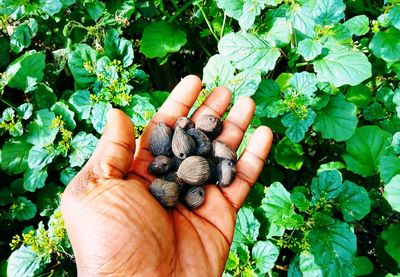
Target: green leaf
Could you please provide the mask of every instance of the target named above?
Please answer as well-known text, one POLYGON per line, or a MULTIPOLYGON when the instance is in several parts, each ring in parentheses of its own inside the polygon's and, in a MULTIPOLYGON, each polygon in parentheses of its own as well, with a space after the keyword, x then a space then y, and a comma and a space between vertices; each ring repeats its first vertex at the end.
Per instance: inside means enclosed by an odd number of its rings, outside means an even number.
POLYGON ((268 79, 261 81, 256 92, 255 93, 252 97, 256 104, 255 113, 256 116, 261 118, 267 116, 271 104, 280 100, 281 99, 280 94, 280 89, 278 85, 272 80, 268 79))
POLYGON ((397 263, 398 267, 400 267, 400 239, 399 235, 400 231, 400 224, 398 223, 392 223, 386 230, 381 233, 381 237, 385 242, 385 247, 384 247, 386 251, 397 263))
POLYGON ((320 59, 313 62, 314 68, 317 73, 318 82, 328 82, 338 87, 345 85, 350 85, 354 86, 359 84, 365 80, 371 77, 372 73, 370 64, 367 57, 361 52, 356 50, 344 49, 330 51, 328 55, 320 59))
POLYGON ((77 173, 75 169, 71 167, 68 167, 61 171, 60 176, 60 180, 64 185, 68 185, 75 176, 77 173))
POLYGON ((223 9, 227 16, 232 17, 237 20, 239 20, 240 16, 242 15, 243 7, 243 0, 217 0, 217 6, 222 9, 223 9))
POLYGON ((28 77, 38 82, 42 81, 43 75, 43 71, 45 67, 45 55, 32 50, 32 51, 27 52, 18 58, 9 65, 7 69, 4 73, 9 78, 8 82, 8 86, 16 89, 23 90, 27 87, 28 83, 28 77))
POLYGON ((299 93, 303 95, 309 96, 311 97, 316 90, 317 92, 317 81, 316 77, 314 73, 304 72, 299 72, 301 73, 297 73, 293 74, 293 76, 290 80, 291 85, 294 90, 299 93))
POLYGON ((43 109, 36 112, 34 121, 30 123, 27 127, 28 131, 27 140, 29 143, 33 144, 38 147, 43 147, 50 144, 54 141, 59 130, 59 128, 52 125, 52 123, 55 118, 55 114, 47 109, 43 109))
POLYGON ((92 1, 90 1, 84 2, 84 7, 85 7, 87 12, 91 19, 92 19, 95 21, 96 21, 100 18, 103 13, 105 8, 105 4, 96 0, 92 1))
POLYGON ((280 142, 276 145, 275 152, 275 158, 278 164, 279 164, 288 169, 296 170, 300 170, 304 160, 303 157, 303 150, 301 145, 296 143, 294 143, 286 137, 279 141, 280 142))
POLYGON ((309 109, 307 109, 307 113, 304 117, 300 117, 300 116, 293 112, 291 112, 283 116, 281 120, 283 126, 287 127, 287 129, 285 133, 288 138, 293 142, 295 143, 299 142, 303 140, 308 129, 313 123, 316 116, 316 114, 313 110, 309 109))
POLYGON ((67 105, 61 102, 57 102, 51 107, 51 111, 57 116, 60 116, 65 123, 68 130, 74 130, 76 126, 76 123, 74 119, 74 112, 69 109, 67 105))
POLYGON ((94 136, 92 134, 88 134, 82 131, 81 131, 72 139, 71 146, 72 151, 71 152, 69 156, 70 166, 73 167, 82 167, 83 165, 86 161, 91 155, 95 149, 98 142, 98 139, 94 136))
POLYGON ((260 225, 259 221, 255 218, 252 209, 246 207, 242 207, 238 212, 237 217, 233 241, 237 244, 243 243, 247 245, 251 245, 257 241, 257 237, 259 233, 259 229, 260 225))
POLYGON ((90 119, 92 123, 95 130, 101 135, 104 130, 106 125, 107 113, 112 109, 112 105, 110 103, 102 102, 97 102, 93 107, 91 113, 90 119))
POLYGON ((243 11, 239 19, 239 26, 240 26, 242 30, 246 31, 252 27, 254 23, 256 16, 260 15, 261 11, 264 7, 264 1, 262 0, 255 0, 253 1, 244 1, 243 7, 243 11))
POLYGON ((21 24, 15 29, 10 37, 10 44, 11 48, 15 53, 19 53, 25 48, 29 47, 31 43, 31 31, 28 25, 26 24, 21 24))
POLYGON ((292 192, 290 196, 292 202, 299 210, 300 211, 304 212, 305 211, 309 208, 311 203, 307 200, 306 196, 301 192, 292 192))
POLYGON ((396 132, 393 136, 391 145, 393 148, 396 154, 400 154, 400 132, 396 132))
POLYGON ((146 126, 149 122, 156 112, 156 110, 152 103, 150 102, 150 98, 136 94, 133 96, 129 106, 125 109, 124 108, 125 111, 130 117, 135 126, 146 126))
POLYGON ((32 89, 33 89, 33 95, 34 99, 33 100, 38 109, 50 109, 53 104, 57 101, 57 97, 54 93, 52 89, 46 85, 41 83, 37 83, 32 89))
POLYGON ((335 98, 331 98, 327 106, 318 112, 314 125, 314 129, 318 132, 321 132, 322 138, 327 139, 333 139, 336 141, 344 141, 350 138, 354 133, 357 127, 358 122, 357 115, 357 108, 354 104, 347 102, 342 94, 338 94, 335 98))
POLYGON ((34 146, 29 152, 28 159, 29 168, 34 169, 41 169, 52 162, 54 157, 57 155, 55 151, 48 149, 42 148, 38 146, 34 146))
POLYGON ((260 72, 261 71, 248 69, 241 72, 234 77, 234 78, 229 81, 227 87, 232 91, 233 97, 233 102, 236 102, 240 97, 247 96, 252 96, 256 91, 261 81, 261 76, 260 72))
POLYGON ((235 252, 234 251, 230 251, 228 255, 228 257, 225 268, 227 270, 235 270, 239 265, 239 258, 235 252))
POLYGON ((279 250, 272 242, 268 241, 257 241, 252 250, 252 258, 255 262, 256 264, 255 265, 259 272, 263 274, 268 272, 268 271, 274 267, 275 262, 277 259, 279 255, 279 250))
POLYGON ((398 29, 400 29, 400 6, 396 5, 390 9, 388 16, 388 20, 389 19, 392 25, 398 29))
POLYGON ((391 179, 390 182, 385 185, 383 194, 384 198, 388 201, 391 206, 395 211, 400 212, 400 174, 398 174, 391 179))
POLYGON ((120 38, 117 30, 111 29, 107 31, 105 38, 105 48, 104 50, 106 55, 112 60, 118 60, 122 62, 123 67, 127 67, 131 65, 133 61, 134 55, 132 44, 131 42, 124 38, 120 38))
POLYGON ((302 6, 292 10, 290 15, 293 28, 308 37, 313 38, 314 38, 316 34, 315 31, 315 24, 316 26, 313 16, 313 9, 309 7, 305 6, 302 6))
POLYGON ((58 0, 39 0, 39 6, 41 9, 43 11, 48 14, 48 15, 53 16, 61 10, 63 6, 61 2, 58 0))
POLYGON ((272 25, 267 34, 264 35, 264 39, 270 43, 270 45, 273 45, 277 47, 283 47, 290 43, 290 28, 289 23, 286 18, 278 17, 273 19, 272 25))
POLYGON ((72 51, 69 57, 68 61, 68 65, 75 80, 76 87, 81 87, 85 88, 89 86, 95 82, 97 78, 95 74, 94 69, 96 66, 97 59, 97 55, 96 51, 86 44, 78 44, 73 46, 72 51))
POLYGON ((17 108, 17 113, 19 117, 25 120, 29 119, 31 117, 33 110, 33 105, 29 103, 25 103, 21 105, 17 108))
POLYGON ((318 0, 320 1, 316 1, 316 5, 313 10, 314 15, 315 19, 315 22, 320 25, 327 25, 338 22, 342 19, 343 19, 345 15, 344 12, 346 8, 346 5, 344 4, 342 0, 318 0))
POLYGON ((315 265, 319 265, 323 272, 323 276, 352 276, 354 272, 353 260, 355 256, 357 247, 356 240, 356 236, 350 228, 349 225, 336 219, 333 224, 322 227, 313 227, 307 237, 310 245, 310 251, 314 256, 315 265))
POLYGON ((218 86, 227 85, 229 80, 233 79, 234 75, 235 69, 228 60, 218 54, 211 57, 208 61, 206 65, 203 69, 203 83, 208 87, 206 88, 211 89, 218 86))
POLYGON ((360 256, 355 259, 355 271, 354 276, 362 276, 369 275, 373 272, 374 268, 374 266, 372 262, 365 256, 360 256))
POLYGON ((342 213, 345 221, 350 222, 361 219, 369 213, 371 204, 368 194, 367 190, 362 187, 357 185, 352 182, 348 181, 343 181, 343 189, 337 198, 338 208, 342 213))
POLYGON ((149 58, 163 58, 169 53, 177 52, 182 46, 186 44, 186 33, 178 29, 174 26, 168 23, 163 21, 153 22, 149 25, 145 27, 142 38, 140 46, 140 50, 143 54, 149 58))
POLYGON ((283 186, 281 183, 275 182, 267 189, 264 199, 262 201, 262 208, 264 211, 267 218, 272 222, 279 226, 283 226, 287 228, 293 228, 294 223, 292 219, 295 215, 293 204, 291 201, 290 194, 283 186))
POLYGON ((377 171, 381 157, 388 152, 390 134, 382 130, 376 126, 362 126, 364 127, 357 128, 355 133, 346 143, 346 147, 347 153, 343 155, 343 159, 345 160, 347 169, 364 177, 374 176, 377 172, 377 171))
POLYGON ((390 154, 382 156, 379 162, 379 166, 378 166, 381 179, 386 183, 388 183, 395 175, 400 174, 400 159, 395 154, 391 153, 390 154))
POLYGON ((23 245, 15 251, 14 250, 8 259, 7 276, 11 277, 30 276, 36 276, 42 264, 42 258, 34 251, 29 247, 23 245))
POLYGON ((69 100, 69 102, 76 113, 79 120, 88 119, 90 116, 92 106, 90 98, 90 92, 87 90, 77 90, 76 92, 72 94, 69 100))
POLYGON ((361 84, 360 85, 354 86, 349 87, 347 91, 345 96, 347 101, 348 101, 356 105, 361 108, 363 108, 367 107, 371 99, 372 94, 371 90, 365 85, 361 84))
POLYGON ((306 61, 310 61, 314 59, 322 53, 322 44, 318 41, 307 38, 299 42, 298 47, 298 53, 303 56, 306 61))
POLYGON ((4 144, 0 153, 1 155, 1 170, 5 171, 8 175, 18 174, 24 172, 28 167, 28 158, 29 150, 31 149, 32 145, 26 142, 25 138, 19 138, 7 140, 4 144))
POLYGON ((301 252, 299 256, 299 266, 303 277, 321 277, 323 276, 323 272, 320 266, 315 263, 315 256, 306 250, 305 252, 301 252))
POLYGON ((33 202, 24 197, 18 197, 16 201, 10 208, 11 215, 12 219, 17 219, 15 220, 21 221, 28 220, 34 218, 37 211, 36 206, 33 202))
POLYGON ((24 189, 28 191, 34 192, 37 189, 44 187, 48 174, 46 169, 40 169, 37 168, 33 169, 29 169, 24 172, 23 183, 24 189))
POLYGON ((370 30, 369 25, 369 18, 365 15, 360 15, 353 17, 342 24, 351 32, 352 36, 353 35, 361 36, 366 34, 370 30))
POLYGON ((395 62, 400 61, 400 40, 397 39, 400 37, 400 30, 390 26, 387 30, 378 32, 374 35, 369 45, 370 50, 372 51, 375 56, 384 60, 387 62, 395 62))
POLYGON ((254 69, 259 70, 263 73, 267 73, 268 71, 273 70, 277 61, 280 56, 280 52, 278 48, 273 47, 267 42, 261 39, 257 36, 253 34, 241 33, 231 33, 221 38, 220 42, 218 44, 218 49, 221 55, 231 61, 236 68, 240 70, 249 69, 254 69))
POLYGON ((322 198, 327 200, 336 198, 343 190, 342 177, 338 170, 326 170, 319 173, 317 177, 312 179, 311 189, 313 196, 313 202, 315 202, 322 198))

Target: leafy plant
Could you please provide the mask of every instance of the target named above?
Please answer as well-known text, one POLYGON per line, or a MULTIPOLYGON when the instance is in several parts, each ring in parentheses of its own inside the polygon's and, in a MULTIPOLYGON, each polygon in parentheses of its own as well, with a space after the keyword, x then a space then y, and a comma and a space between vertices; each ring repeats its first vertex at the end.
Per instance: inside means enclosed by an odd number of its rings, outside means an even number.
POLYGON ((0 0, 0 146, 0 178, 0 230, 1 234, 0 275, 19 276, 55 276, 76 275, 72 251, 67 239, 58 205, 59 195, 91 155, 104 128, 107 111, 114 107, 122 109, 132 119, 138 136, 155 113, 179 78, 189 73, 202 75, 204 88, 198 101, 198 106, 216 86, 225 85, 233 91, 233 102, 242 96, 251 96, 256 104, 255 115, 239 149, 240 153, 256 127, 263 124, 273 128, 275 138, 268 162, 237 217, 234 239, 223 276, 261 276, 272 275, 307 276, 391 276, 400 273, 398 246, 400 199, 400 54, 400 2, 396 0, 376 1, 354 0, 269 0, 113 1, 84 0, 18 1, 0 0))

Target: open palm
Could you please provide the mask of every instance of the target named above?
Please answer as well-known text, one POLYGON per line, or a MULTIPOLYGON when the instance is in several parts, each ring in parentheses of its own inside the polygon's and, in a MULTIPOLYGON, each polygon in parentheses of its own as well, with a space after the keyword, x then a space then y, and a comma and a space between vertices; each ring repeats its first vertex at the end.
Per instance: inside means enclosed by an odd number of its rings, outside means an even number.
MULTIPOLYGON (((154 177, 147 172, 148 165, 153 158, 148 149, 149 137, 156 123, 162 121, 171 127, 179 117, 186 116, 201 91, 201 82, 196 76, 188 76, 181 81, 147 127, 135 146, 133 126, 128 117, 118 110, 113 110, 109 113, 106 129, 95 151, 89 161, 68 186, 63 194, 61 208, 77 262, 78 272, 81 276, 143 276, 220 276, 223 271, 233 236, 236 213, 261 171, 270 148, 272 137, 271 131, 265 127, 259 127, 252 136, 245 150, 237 163, 237 175, 230 187, 222 188, 210 184, 205 186, 206 196, 204 204, 193 212, 180 204, 174 209, 165 209, 149 194, 148 187, 154 177)), ((237 149, 254 112, 254 102, 249 98, 243 97, 236 102, 223 124, 223 131, 218 138, 233 149, 237 149)), ((215 89, 202 105, 194 113, 191 119, 195 120, 202 114, 213 114, 219 117, 226 111, 231 99, 231 94, 228 89, 221 87, 215 89)))

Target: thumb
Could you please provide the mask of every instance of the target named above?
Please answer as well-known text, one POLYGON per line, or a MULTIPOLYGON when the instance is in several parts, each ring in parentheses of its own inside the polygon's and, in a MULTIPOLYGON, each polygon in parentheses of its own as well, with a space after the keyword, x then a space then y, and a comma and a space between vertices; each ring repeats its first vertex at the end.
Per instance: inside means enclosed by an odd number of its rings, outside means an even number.
POLYGON ((133 124, 127 115, 118 109, 113 109, 108 112, 106 127, 94 152, 84 169, 92 172, 96 176, 104 178, 123 178, 130 168, 133 161, 135 149, 135 140, 133 124))

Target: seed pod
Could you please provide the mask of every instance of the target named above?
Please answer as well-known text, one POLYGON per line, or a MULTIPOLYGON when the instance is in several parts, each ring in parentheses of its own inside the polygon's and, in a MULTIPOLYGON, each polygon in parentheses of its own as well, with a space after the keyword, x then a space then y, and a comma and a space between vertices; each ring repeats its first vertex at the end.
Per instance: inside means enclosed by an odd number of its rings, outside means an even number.
POLYGON ((217 173, 218 179, 216 183, 219 186, 224 187, 230 185, 234 178, 236 174, 236 169, 234 163, 230 160, 221 160, 217 166, 217 173))
POLYGON ((178 158, 175 156, 173 156, 172 161, 172 170, 177 171, 179 167, 183 160, 178 158))
POLYGON ((151 184, 149 189, 150 193, 154 196, 161 205, 165 207, 171 207, 175 206, 178 200, 180 187, 177 183, 164 180, 160 179, 155 179, 151 184))
POLYGON ((172 140, 172 150, 175 156, 180 159, 185 159, 189 156, 193 154, 195 150, 195 143, 191 137, 180 127, 178 126, 175 130, 172 140))
POLYGON ((149 172, 154 175, 160 175, 164 174, 170 170, 173 164, 172 159, 168 157, 164 156, 156 156, 150 164, 149 163, 148 170, 149 172))
POLYGON ((178 126, 184 129, 185 130, 187 130, 195 127, 195 126, 194 122, 189 119, 190 118, 184 117, 180 117, 176 122, 174 128, 176 128, 178 126))
POLYGON ((182 189, 182 187, 184 184, 184 182, 180 179, 177 177, 177 173, 174 171, 170 171, 172 172, 169 172, 162 177, 162 179, 170 182, 174 182, 178 184, 182 189))
POLYGON ((213 147, 213 155, 215 158, 222 159, 226 159, 231 160, 234 162, 236 162, 237 158, 237 156, 236 152, 232 151, 225 143, 221 141, 215 140, 212 145, 213 147))
POLYGON ((192 187, 188 189, 184 196, 184 202, 188 208, 193 209, 195 209, 202 205, 205 199, 205 191, 203 187, 199 186, 200 187, 192 187))
POLYGON ((154 129, 151 135, 149 145, 149 149, 153 156, 160 156, 158 155, 169 156, 171 153, 171 147, 172 129, 164 124, 163 122, 159 122, 154 129))
POLYGON ((184 160, 181 164, 177 172, 177 176, 184 182, 190 185, 195 186, 199 186, 204 184, 208 179, 210 175, 210 168, 208 163, 206 159, 202 157, 198 156, 191 156, 184 160))
POLYGON ((207 160, 209 164, 210 168, 210 176, 207 182, 212 184, 216 184, 217 180, 218 182, 217 165, 219 163, 213 160, 215 159, 209 158, 207 160))
POLYGON ((220 119, 215 116, 211 114, 207 114, 200 116, 197 120, 195 125, 197 129, 201 130, 203 132, 210 138, 214 138, 218 136, 221 132, 222 128, 222 125, 220 119))
POLYGON ((208 155, 211 151, 212 146, 210 141, 206 134, 198 129, 194 128, 192 128, 187 131, 187 133, 194 139, 196 146, 195 154, 203 157, 208 155))

